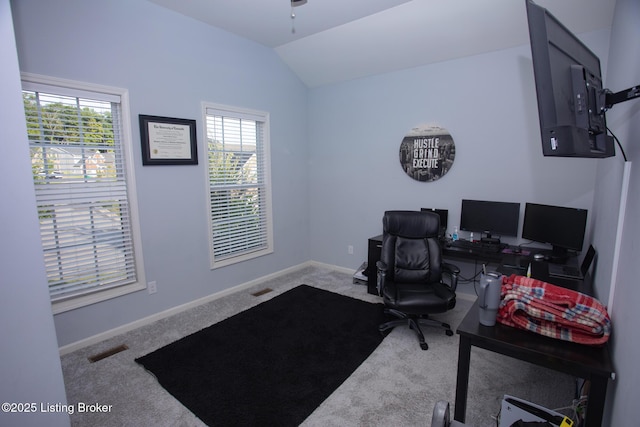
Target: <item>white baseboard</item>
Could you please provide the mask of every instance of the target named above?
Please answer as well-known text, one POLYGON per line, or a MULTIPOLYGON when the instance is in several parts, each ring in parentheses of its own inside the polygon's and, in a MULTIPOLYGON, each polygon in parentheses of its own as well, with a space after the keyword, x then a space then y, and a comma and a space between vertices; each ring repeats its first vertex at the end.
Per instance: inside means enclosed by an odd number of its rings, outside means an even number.
POLYGON ((309 265, 321 268, 325 268, 340 272, 347 274, 354 274, 356 270, 357 269, 350 269, 345 267, 341 267, 336 265, 328 264, 315 261, 310 261, 306 264, 309 265))
MULTIPOLYGON (((315 261, 308 261, 297 265, 281 270, 209 295, 181 305, 179 305, 129 323, 72 343, 59 348, 60 356, 64 355, 80 349, 100 342, 171 316, 246 289, 263 282, 289 274, 310 266, 329 269, 347 274, 353 274, 356 270, 315 261)), ((475 300, 476 296, 458 293, 458 298, 475 300)))
MULTIPOLYGON (((116 336, 147 325, 154 322, 210 302, 228 295, 244 290, 262 282, 295 272, 309 266, 320 266, 328 268, 333 268, 328 265, 308 261, 304 263, 282 270, 258 278, 209 295, 181 305, 179 305, 132 322, 100 333, 58 348, 61 356, 116 336)), ((333 267, 334 270, 340 267, 333 267)))

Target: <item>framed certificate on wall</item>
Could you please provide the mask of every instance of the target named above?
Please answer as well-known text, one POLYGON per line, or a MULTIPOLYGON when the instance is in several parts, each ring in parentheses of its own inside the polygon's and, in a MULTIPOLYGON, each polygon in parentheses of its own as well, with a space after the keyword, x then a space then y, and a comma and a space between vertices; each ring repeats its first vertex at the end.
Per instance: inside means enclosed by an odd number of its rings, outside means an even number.
POLYGON ((139 115, 142 150, 142 159, 143 165, 198 165, 197 149, 196 120, 163 117, 146 115, 139 115))

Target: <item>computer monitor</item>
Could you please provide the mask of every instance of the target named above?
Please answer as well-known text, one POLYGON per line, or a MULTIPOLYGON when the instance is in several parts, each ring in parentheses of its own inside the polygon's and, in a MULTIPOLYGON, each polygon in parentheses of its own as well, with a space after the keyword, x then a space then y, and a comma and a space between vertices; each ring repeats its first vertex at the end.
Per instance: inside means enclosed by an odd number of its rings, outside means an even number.
POLYGON ((439 238, 444 238, 446 234, 446 231, 448 223, 448 210, 444 209, 426 208, 421 208, 421 212, 429 212, 436 213, 440 219, 440 223, 439 238))
POLYGON ((525 208, 522 238, 533 241, 553 245, 550 257, 551 262, 564 262, 569 255, 569 251, 581 251, 585 234, 588 211, 584 209, 546 205, 533 203, 526 203, 525 208))
POLYGON ((548 156, 573 157, 609 157, 615 155, 613 138, 607 134, 605 111, 608 106, 607 97, 608 91, 603 86, 600 60, 593 52, 547 10, 537 5, 532 0, 525 0, 527 13, 540 127, 543 155, 548 156))
POLYGON ((517 237, 519 221, 520 203, 508 202, 489 201, 471 200, 463 199, 461 207, 460 229, 465 231, 485 233, 481 240, 488 243, 500 243, 500 239, 493 237, 494 234, 500 236, 512 236, 517 237))

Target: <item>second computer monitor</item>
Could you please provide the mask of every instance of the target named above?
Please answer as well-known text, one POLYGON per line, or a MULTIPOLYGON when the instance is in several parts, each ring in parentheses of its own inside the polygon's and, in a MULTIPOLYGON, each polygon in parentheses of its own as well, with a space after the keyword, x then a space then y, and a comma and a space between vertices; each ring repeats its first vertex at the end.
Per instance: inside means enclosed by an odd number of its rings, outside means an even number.
POLYGON ((530 203, 526 203, 522 235, 522 238, 538 242, 551 244, 553 248, 553 254, 560 256, 566 256, 567 250, 578 251, 582 250, 586 229, 588 211, 584 209, 530 203))
POLYGON ((440 218, 440 228, 439 237, 443 238, 445 236, 448 223, 448 210, 446 209, 423 208, 421 207, 421 211, 425 212, 429 212, 436 213, 440 218))
POLYGON ((500 241, 494 236, 510 236, 517 237, 518 233, 520 206, 521 203, 474 200, 463 199, 461 207, 460 229, 465 231, 485 233, 484 241, 497 243, 500 241))

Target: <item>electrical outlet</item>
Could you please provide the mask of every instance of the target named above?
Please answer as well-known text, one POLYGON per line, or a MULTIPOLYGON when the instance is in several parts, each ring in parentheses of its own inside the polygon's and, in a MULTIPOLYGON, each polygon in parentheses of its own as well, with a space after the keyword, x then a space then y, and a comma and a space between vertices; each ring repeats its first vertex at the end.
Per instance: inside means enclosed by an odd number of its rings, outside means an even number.
POLYGON ((354 249, 353 245, 348 245, 348 254, 353 255, 354 253, 354 249))
POLYGON ((156 281, 149 281, 147 285, 148 293, 151 294, 155 294, 157 291, 157 285, 156 281))

